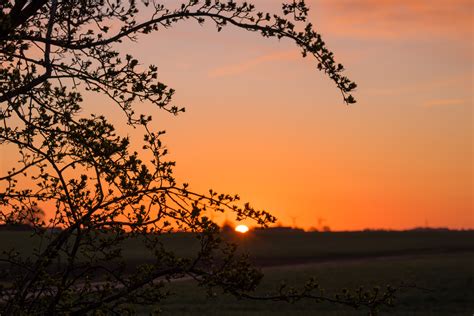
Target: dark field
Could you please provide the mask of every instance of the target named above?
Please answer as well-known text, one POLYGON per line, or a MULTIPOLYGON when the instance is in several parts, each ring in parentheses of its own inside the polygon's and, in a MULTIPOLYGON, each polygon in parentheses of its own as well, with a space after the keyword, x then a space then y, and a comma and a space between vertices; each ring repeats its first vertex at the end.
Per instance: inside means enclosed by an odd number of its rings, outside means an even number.
MULTIPOLYGON (((415 284, 422 289, 410 288, 402 289, 398 294, 395 308, 380 310, 381 315, 471 315, 474 310, 474 295, 473 274, 474 254, 420 255, 408 257, 397 257, 385 259, 357 260, 265 268, 264 271, 266 278, 259 291, 262 295, 275 288, 282 279, 295 286, 302 285, 308 277, 315 276, 328 293, 341 288, 356 288, 363 284, 367 289, 377 285, 383 286, 389 283, 395 286, 405 283, 415 284)), ((230 296, 221 295, 216 298, 206 298, 205 294, 188 280, 172 284, 172 289, 181 296, 170 297, 161 307, 164 315, 354 315, 367 315, 367 310, 355 310, 350 307, 327 304, 318 304, 307 300, 291 304, 280 302, 267 302, 238 300, 230 296)))
MULTIPOLYGON (((395 308, 381 310, 381 314, 400 315, 473 315, 474 308, 474 231, 427 231, 314 233, 266 231, 254 231, 244 235, 229 234, 229 238, 240 244, 242 250, 249 253, 254 263, 262 267, 266 277, 258 292, 263 295, 274 290, 283 279, 290 285, 301 286, 310 277, 315 277, 328 294, 342 288, 354 289, 362 285, 367 288, 389 284, 396 286, 404 285, 417 286, 400 289, 395 308)), ((176 281, 170 284, 171 291, 177 293, 159 306, 164 315, 325 315, 366 315, 368 311, 352 309, 348 307, 316 303, 309 301, 299 302, 294 304, 240 300, 216 292, 217 297, 208 298, 204 292, 190 281, 176 281)), ((5 232, 0 232, 2 250, 15 246, 28 253, 38 241, 32 240, 27 232, 5 232)), ((189 234, 180 233, 162 237, 164 243, 182 255, 191 254, 196 245, 194 237, 189 234)), ((126 259, 132 263, 143 262, 150 258, 145 249, 132 242, 124 246, 126 259)), ((139 313, 146 314, 152 310, 144 307, 139 313)))

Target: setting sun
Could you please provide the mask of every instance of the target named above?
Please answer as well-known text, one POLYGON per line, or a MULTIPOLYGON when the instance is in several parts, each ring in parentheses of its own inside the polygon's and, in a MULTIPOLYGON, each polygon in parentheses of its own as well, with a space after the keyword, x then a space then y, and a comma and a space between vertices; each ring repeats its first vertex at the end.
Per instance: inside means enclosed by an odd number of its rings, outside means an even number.
POLYGON ((244 225, 238 225, 235 229, 235 231, 241 233, 245 233, 249 231, 249 230, 248 226, 244 225))

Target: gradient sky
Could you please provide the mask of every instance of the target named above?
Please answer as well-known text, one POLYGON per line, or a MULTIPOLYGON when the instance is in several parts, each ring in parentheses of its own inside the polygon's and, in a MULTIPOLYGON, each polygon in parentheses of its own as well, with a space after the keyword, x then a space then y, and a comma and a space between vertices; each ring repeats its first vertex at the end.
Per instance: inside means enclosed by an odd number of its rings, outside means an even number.
MULTIPOLYGON (((176 89, 175 104, 186 106, 187 113, 174 117, 151 109, 149 105, 140 105, 139 110, 154 115, 154 129, 167 129, 166 142, 172 158, 177 161, 176 176, 196 190, 214 189, 221 192, 236 193, 257 207, 269 210, 285 225, 295 224, 306 229, 323 224, 334 230, 352 230, 368 228, 402 229, 428 225, 433 227, 474 228, 473 173, 473 2, 469 0, 310 0, 310 19, 340 62, 347 67, 347 75, 359 85, 355 94, 358 104, 345 106, 339 92, 329 79, 317 71, 313 59, 303 59, 292 42, 264 39, 256 34, 228 27, 218 34, 210 22, 202 28, 191 21, 140 39, 138 44, 125 43, 121 49, 138 57, 142 64, 157 64, 163 82, 176 89)), ((95 107, 99 102, 107 115, 116 116, 117 111, 103 98, 89 98, 85 102, 95 107)), ((253 0, 259 9, 278 12, 280 0, 253 0)))

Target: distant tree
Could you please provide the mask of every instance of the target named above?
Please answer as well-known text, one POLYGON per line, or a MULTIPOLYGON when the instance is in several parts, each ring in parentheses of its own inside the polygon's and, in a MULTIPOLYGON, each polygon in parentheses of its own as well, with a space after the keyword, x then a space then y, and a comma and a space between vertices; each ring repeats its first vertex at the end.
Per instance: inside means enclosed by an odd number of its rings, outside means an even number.
POLYGON ((33 227, 40 227, 44 226, 45 211, 37 206, 33 206, 29 208, 22 208, 20 212, 9 212, 10 218, 6 218, 6 222, 17 224, 27 225, 33 227))
MULTIPOLYGON (((42 245, 30 254, 19 254, 15 249, 2 253, 2 287, 0 291, 0 314, 5 315, 28 314, 60 314, 83 315, 89 313, 124 313, 136 305, 157 304, 168 295, 165 281, 187 275, 206 288, 218 287, 238 297, 249 297, 263 275, 235 253, 235 247, 224 242, 219 235, 219 227, 206 215, 212 212, 231 212, 239 220, 249 218, 263 226, 276 220, 268 213, 240 203, 238 195, 220 194, 211 190, 206 194, 192 191, 187 184, 178 184, 173 175, 174 162, 166 160, 167 151, 160 138, 164 131, 154 132, 148 127, 152 117, 135 113, 134 104, 146 101, 174 115, 185 110, 171 103, 174 90, 158 80, 157 66, 142 67, 136 58, 116 51, 115 44, 136 39, 138 35, 164 30, 184 20, 214 23, 218 31, 229 25, 269 37, 292 39, 304 55, 314 58, 317 67, 332 79, 347 104, 356 102, 350 93, 357 86, 343 75, 343 66, 335 62, 333 56, 311 24, 305 24, 308 8, 303 1, 292 1, 282 6, 283 17, 257 11, 253 5, 245 2, 239 4, 231 0, 189 0, 173 9, 155 0, 8 0, 0 2, 0 142, 3 156, 8 151, 19 156, 18 166, 1 177, 0 221, 7 222, 41 204, 51 205, 48 222, 32 221, 42 245), (149 161, 142 160, 142 153, 130 151, 130 138, 118 135, 114 127, 104 116, 83 114, 81 89, 104 95, 111 99, 124 114, 130 127, 141 129, 144 133, 143 152, 148 151, 153 158, 149 161), (178 230, 194 233, 199 242, 199 250, 193 257, 177 257, 163 241, 163 235, 178 230), (153 258, 137 267, 129 265, 122 255, 125 243, 132 241, 143 243, 153 258), (54 234, 45 228, 59 228, 54 234)), ((389 301, 345 295, 337 299, 318 294, 316 283, 310 283, 299 292, 280 291, 274 299, 294 300, 306 297, 357 306, 366 305, 372 308, 389 301)))
POLYGON ((226 219, 221 225, 220 228, 221 232, 227 232, 225 233, 234 232, 235 227, 234 227, 233 223, 226 219))

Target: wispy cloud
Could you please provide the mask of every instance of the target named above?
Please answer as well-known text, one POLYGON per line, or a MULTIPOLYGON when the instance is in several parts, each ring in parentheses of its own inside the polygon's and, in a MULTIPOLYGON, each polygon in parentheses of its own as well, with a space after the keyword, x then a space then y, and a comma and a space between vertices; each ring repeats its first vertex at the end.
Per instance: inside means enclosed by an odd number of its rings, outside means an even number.
POLYGON ((213 78, 220 77, 238 75, 244 73, 253 69, 263 64, 276 61, 289 60, 296 60, 301 58, 297 50, 283 51, 285 52, 272 53, 260 56, 253 59, 248 60, 239 62, 234 64, 227 65, 215 68, 209 71, 208 75, 213 78))
POLYGON ((463 105, 466 103, 464 99, 431 99, 433 100, 429 100, 424 103, 423 102, 423 107, 432 108, 432 107, 456 106, 463 105))
POLYGON ((322 14, 322 18, 328 17, 325 23, 331 28, 331 32, 335 32, 343 36, 372 38, 376 37, 391 38, 416 38, 420 39, 427 38, 462 38, 471 37, 473 33, 472 22, 472 13, 474 9, 474 2, 469 0, 343 0, 312 0, 312 6, 330 14, 322 14))

